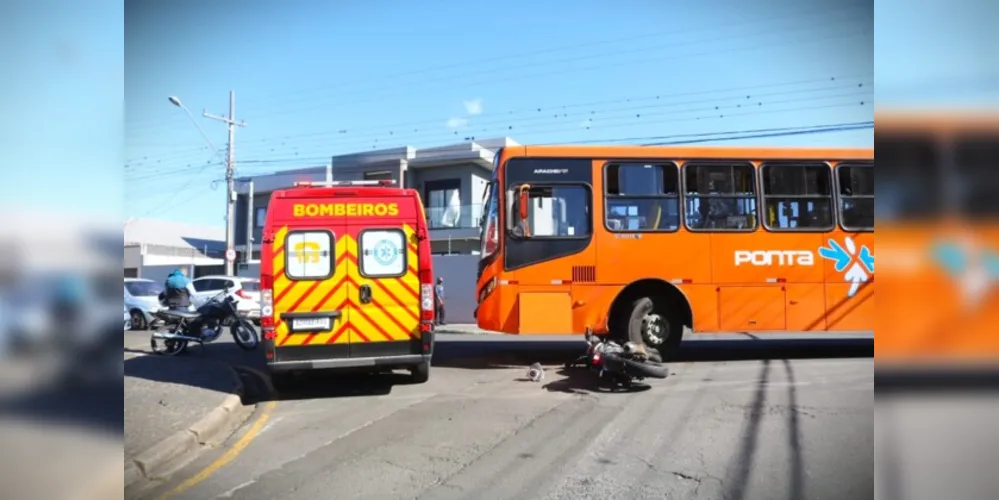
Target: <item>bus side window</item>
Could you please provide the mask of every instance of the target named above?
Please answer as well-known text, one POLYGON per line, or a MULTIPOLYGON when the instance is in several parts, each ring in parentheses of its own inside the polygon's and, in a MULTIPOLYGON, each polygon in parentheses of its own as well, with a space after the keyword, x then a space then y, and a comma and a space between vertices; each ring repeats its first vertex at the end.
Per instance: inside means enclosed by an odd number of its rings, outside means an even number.
POLYGON ((679 226, 679 178, 677 166, 673 163, 653 164, 633 163, 629 164, 608 164, 605 169, 605 219, 608 230, 615 231, 676 231, 679 226))
POLYGON ((832 171, 828 164, 821 162, 773 162, 765 163, 760 167, 763 183, 764 226, 770 231, 817 231, 832 230, 834 226, 832 182, 832 171))
POLYGON ((683 168, 685 203, 685 223, 687 228, 694 231, 754 231, 757 226, 758 215, 757 211, 756 170, 751 163, 688 162, 683 168))
POLYGON ((836 168, 839 185, 839 201, 838 205, 840 224, 846 231, 873 231, 875 226, 875 217, 874 206, 875 202, 874 169, 873 164, 839 164, 836 168))

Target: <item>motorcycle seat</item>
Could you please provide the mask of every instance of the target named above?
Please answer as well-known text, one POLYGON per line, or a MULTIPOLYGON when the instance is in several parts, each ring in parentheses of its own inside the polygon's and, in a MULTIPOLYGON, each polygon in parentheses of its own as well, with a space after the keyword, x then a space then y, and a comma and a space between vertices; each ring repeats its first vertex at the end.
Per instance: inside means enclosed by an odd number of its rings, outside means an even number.
POLYGON ((199 313, 194 311, 170 310, 163 310, 159 312, 162 314, 162 315, 185 319, 195 319, 201 316, 199 313))

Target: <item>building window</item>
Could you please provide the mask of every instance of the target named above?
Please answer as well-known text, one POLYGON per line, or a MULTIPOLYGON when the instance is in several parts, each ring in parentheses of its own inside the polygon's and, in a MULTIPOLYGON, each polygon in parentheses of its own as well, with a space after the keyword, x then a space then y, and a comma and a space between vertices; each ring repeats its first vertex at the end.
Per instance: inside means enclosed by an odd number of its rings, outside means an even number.
POLYGON ((679 225, 679 181, 678 170, 675 164, 612 164, 607 166, 605 175, 606 207, 605 219, 608 230, 615 231, 676 231, 679 225))
POLYGON ((462 209, 462 201, 460 197, 460 180, 454 179, 425 182, 424 187, 426 208, 429 228, 454 228, 461 227, 462 209))
POLYGON ((806 231, 829 230, 834 228, 832 185, 832 171, 826 163, 768 163, 760 167, 763 181, 763 200, 765 216, 764 222, 766 229, 774 231, 806 231))
MULTIPOLYGON (((510 228, 511 235, 515 237, 546 238, 585 238, 591 234, 590 199, 587 187, 576 185, 544 186, 534 185, 528 191, 528 217, 510 228)), ((519 208, 515 206, 513 214, 519 214, 519 208)))
POLYGON ((259 228, 263 228, 265 224, 267 207, 257 207, 255 210, 255 227, 259 228))
POLYGON ((314 230, 310 231, 293 231, 287 235, 285 243, 285 273, 292 280, 309 280, 326 279, 333 275, 334 267, 333 248, 335 248, 333 233, 323 230, 314 230))
POLYGON ((754 231, 757 226, 757 202, 755 169, 751 163, 739 163, 731 164, 690 162, 683 167, 685 199, 685 223, 688 229, 696 231, 754 231))
POLYGON ((839 207, 840 223, 843 229, 850 231, 873 231, 875 224, 874 206, 875 202, 874 169, 873 164, 840 164, 836 169, 839 185, 839 207))

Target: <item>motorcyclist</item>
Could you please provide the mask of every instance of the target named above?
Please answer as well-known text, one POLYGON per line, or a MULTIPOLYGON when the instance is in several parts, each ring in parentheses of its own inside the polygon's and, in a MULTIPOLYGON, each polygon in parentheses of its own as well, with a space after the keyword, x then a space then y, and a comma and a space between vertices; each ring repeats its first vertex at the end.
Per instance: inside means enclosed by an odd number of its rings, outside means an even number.
POLYGON ((173 310, 192 310, 192 304, 191 300, 196 291, 190 279, 186 275, 184 268, 178 268, 170 273, 165 282, 164 290, 162 299, 166 306, 173 310))

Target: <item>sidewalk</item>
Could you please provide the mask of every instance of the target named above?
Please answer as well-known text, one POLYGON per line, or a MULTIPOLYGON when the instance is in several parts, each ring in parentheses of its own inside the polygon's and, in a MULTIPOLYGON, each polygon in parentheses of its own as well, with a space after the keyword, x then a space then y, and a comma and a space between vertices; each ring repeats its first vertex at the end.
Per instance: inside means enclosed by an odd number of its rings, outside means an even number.
POLYGON ((447 324, 445 325, 436 327, 435 333, 446 334, 464 334, 487 335, 494 335, 498 333, 478 328, 476 324, 447 324))
POLYGON ((150 479, 165 478, 194 459, 205 446, 219 446, 252 414, 253 407, 243 405, 240 399, 243 387, 237 373, 226 363, 201 354, 197 346, 176 358, 149 354, 148 336, 143 343, 126 335, 124 369, 124 447, 125 487, 129 489, 150 479))

